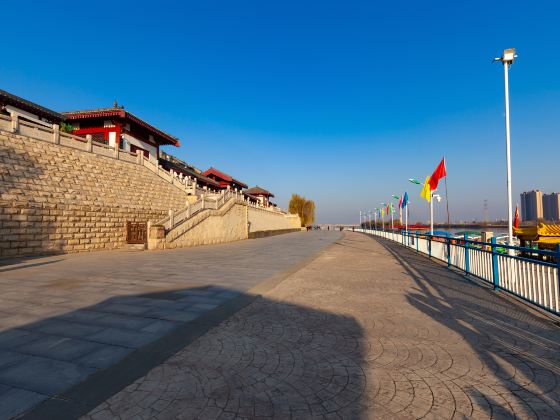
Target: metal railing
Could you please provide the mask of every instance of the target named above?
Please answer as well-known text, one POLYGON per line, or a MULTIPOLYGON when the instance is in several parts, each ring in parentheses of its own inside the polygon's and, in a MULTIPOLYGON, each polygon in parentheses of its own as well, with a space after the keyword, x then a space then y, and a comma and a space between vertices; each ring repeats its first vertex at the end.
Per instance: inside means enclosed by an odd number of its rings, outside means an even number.
POLYGON ((428 256, 447 263, 448 267, 455 267, 490 284, 496 290, 503 290, 539 307, 560 316, 560 245, 553 251, 498 244, 493 237, 490 243, 469 239, 467 235, 461 238, 427 234, 409 231, 385 231, 365 229, 357 229, 357 231, 391 240, 428 256))

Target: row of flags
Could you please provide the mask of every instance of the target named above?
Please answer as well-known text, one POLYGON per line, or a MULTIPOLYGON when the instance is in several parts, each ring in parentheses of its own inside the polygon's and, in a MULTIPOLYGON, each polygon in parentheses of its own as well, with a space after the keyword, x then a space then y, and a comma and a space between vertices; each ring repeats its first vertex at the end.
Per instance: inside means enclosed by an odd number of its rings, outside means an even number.
MULTIPOLYGON (((439 181, 447 175, 446 171, 445 158, 443 158, 434 171, 431 176, 426 177, 420 196, 429 202, 431 201, 432 192, 437 189, 439 181)), ((394 199, 399 200, 398 206, 401 218, 402 220, 402 210, 406 208, 409 199, 406 191, 400 196, 393 194, 392 196, 394 199)), ((390 215, 394 213, 394 208, 393 203, 387 203, 386 206, 376 210, 376 212, 379 217, 384 218, 385 214, 390 215)), ((410 179, 409 181, 416 184, 421 185, 419 181, 415 179, 410 179)))
MULTIPOLYGON (((395 209, 393 203, 387 203, 386 206, 375 210, 377 215, 377 216, 382 218, 386 215, 390 215, 394 213, 395 209)), ((402 213, 402 209, 406 208, 409 199, 408 197, 408 193, 404 192, 402 196, 393 195, 391 196, 399 201, 398 208, 402 213)))

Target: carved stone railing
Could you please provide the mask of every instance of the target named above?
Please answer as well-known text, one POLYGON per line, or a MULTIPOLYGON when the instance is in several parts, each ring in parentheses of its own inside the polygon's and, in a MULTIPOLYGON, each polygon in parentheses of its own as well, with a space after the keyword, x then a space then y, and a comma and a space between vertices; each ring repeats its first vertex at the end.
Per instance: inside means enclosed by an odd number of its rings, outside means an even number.
POLYGON ((152 157, 146 158, 140 151, 132 152, 121 150, 117 145, 113 147, 93 140, 90 134, 85 138, 60 131, 59 125, 55 124, 50 127, 21 119, 16 113, 8 116, 0 114, 0 132, 15 134, 91 153, 124 161, 128 163, 142 165, 160 177, 183 191, 188 195, 195 195, 199 194, 201 190, 197 186, 196 178, 184 177, 172 171, 168 171, 159 165, 157 158, 152 157))
POLYGON ((169 215, 162 219, 152 224, 162 226, 163 226, 167 232, 171 230, 195 215, 204 210, 218 210, 232 198, 241 199, 242 195, 239 193, 232 191, 224 191, 219 194, 208 195, 202 194, 196 202, 192 203, 188 203, 186 207, 178 211, 169 210, 169 215))

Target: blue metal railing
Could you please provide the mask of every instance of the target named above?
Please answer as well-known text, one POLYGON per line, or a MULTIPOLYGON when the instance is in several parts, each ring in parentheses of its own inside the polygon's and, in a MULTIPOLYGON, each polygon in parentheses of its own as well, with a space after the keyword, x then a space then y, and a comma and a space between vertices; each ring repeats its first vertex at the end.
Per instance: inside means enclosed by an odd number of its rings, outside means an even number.
POLYGON ((455 267, 464 271, 466 275, 474 276, 490 284, 496 290, 502 290, 555 314, 560 314, 560 244, 554 251, 548 250, 543 250, 497 243, 495 237, 489 242, 469 239, 467 235, 461 238, 400 230, 390 231, 359 229, 359 231, 393 240, 401 245, 425 254, 430 258, 438 259, 446 263, 448 267, 455 267))

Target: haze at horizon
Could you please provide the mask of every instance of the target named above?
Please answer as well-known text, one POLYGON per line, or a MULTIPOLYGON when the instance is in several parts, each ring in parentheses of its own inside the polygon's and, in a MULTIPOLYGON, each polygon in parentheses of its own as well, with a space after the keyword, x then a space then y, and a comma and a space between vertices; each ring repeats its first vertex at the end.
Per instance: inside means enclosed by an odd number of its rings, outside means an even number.
MULTIPOLYGON (((510 71, 513 182, 514 204, 523 190, 538 189, 547 192, 560 190, 555 164, 560 150, 560 83, 557 76, 560 59, 555 53, 560 36, 556 17, 560 14, 560 5, 555 2, 475 1, 466 3, 402 1, 376 5, 371 2, 214 2, 121 2, 94 8, 89 4, 55 1, 23 9, 15 3, 4 4, 4 32, 10 35, 0 67, 0 88, 58 111, 112 106, 114 100, 159 128, 180 138, 184 146, 168 151, 204 170, 212 165, 251 185, 259 184, 276 194, 279 205, 286 208, 291 193, 298 193, 317 202, 317 223, 357 223, 359 210, 370 210, 406 190, 411 198, 411 220, 427 220, 427 206, 419 197, 420 189, 406 181, 411 177, 422 179, 432 172, 443 155, 447 158, 450 207, 453 220, 483 219, 483 201, 487 198, 489 219, 506 218, 504 121, 503 116, 503 69, 490 61, 505 48, 516 47, 520 57, 510 71), (19 17, 25 15, 25 27, 19 17)), ((445 220, 444 205, 436 206, 436 220, 445 220)))

